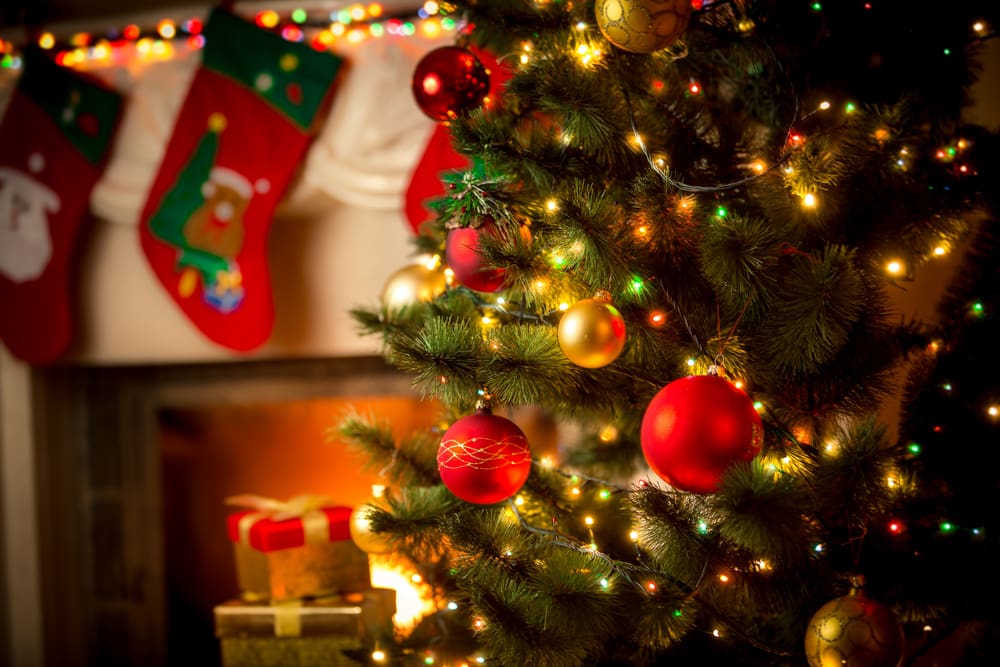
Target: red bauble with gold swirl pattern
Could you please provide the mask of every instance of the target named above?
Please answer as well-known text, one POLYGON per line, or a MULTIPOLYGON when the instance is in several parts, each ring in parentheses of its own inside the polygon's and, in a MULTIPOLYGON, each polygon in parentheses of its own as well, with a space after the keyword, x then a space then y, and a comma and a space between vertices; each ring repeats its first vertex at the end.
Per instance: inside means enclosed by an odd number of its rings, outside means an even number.
POLYGON ((454 495, 470 503, 486 505, 501 502, 516 494, 528 478, 531 466, 531 454, 526 437, 518 426, 506 418, 493 414, 489 407, 483 405, 474 414, 458 419, 443 435, 437 454, 437 467, 443 483, 454 495))

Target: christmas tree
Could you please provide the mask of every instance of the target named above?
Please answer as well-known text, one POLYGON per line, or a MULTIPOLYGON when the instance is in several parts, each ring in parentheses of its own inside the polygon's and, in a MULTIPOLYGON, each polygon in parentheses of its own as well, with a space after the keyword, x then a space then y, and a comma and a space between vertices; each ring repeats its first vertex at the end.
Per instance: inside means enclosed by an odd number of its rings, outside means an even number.
POLYGON ((420 108, 449 127, 452 144, 470 168, 442 174, 446 187, 414 244, 428 264, 402 268, 387 281, 382 304, 352 312, 365 334, 382 337, 385 357, 441 410, 440 429, 396 440, 377 416, 349 416, 338 427, 389 485, 386 497, 364 511, 368 535, 409 561, 433 591, 439 610, 383 657, 404 664, 596 665, 606 664, 896 665, 938 652, 939 664, 997 664, 996 603, 988 563, 996 563, 997 474, 979 461, 998 436, 993 376, 971 365, 988 363, 997 274, 994 133, 961 120, 983 40, 992 35, 988 2, 967 2, 938 13, 898 0, 864 2, 621 0, 589 2, 442 2, 441 11, 463 25, 457 45, 427 55, 413 76, 420 108), (930 262, 972 238, 970 265, 942 307, 942 326, 902 319, 890 300, 930 262), (558 424, 557 448, 529 440, 516 422, 529 409, 542 411, 558 424), (878 412, 911 365, 900 435, 878 412), (498 93, 489 91, 487 76, 504 79, 498 93))

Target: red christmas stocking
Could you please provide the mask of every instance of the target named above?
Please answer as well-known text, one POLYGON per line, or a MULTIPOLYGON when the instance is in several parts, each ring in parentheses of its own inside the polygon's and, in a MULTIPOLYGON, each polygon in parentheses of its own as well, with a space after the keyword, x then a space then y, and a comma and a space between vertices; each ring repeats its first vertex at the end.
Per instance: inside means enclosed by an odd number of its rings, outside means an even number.
MULTIPOLYGON (((415 233, 419 233, 421 224, 433 218, 433 212, 429 205, 446 194, 442 176, 446 173, 470 168, 472 164, 468 158, 454 150, 451 141, 451 133, 447 124, 438 124, 432 133, 425 149, 414 171, 404 196, 404 209, 406 217, 415 233)), ((469 46, 490 73, 490 89, 489 96, 495 105, 501 98, 504 86, 512 74, 508 67, 503 66, 487 51, 469 46)))
POLYGON ((100 176, 121 110, 121 97, 89 78, 55 64, 45 53, 30 47, 24 54, 24 69, 0 128, 0 313, 0 336, 12 354, 33 365, 54 362, 69 346, 73 329, 73 309, 70 302, 70 285, 77 242, 88 212, 91 190, 100 176))
POLYGON ((183 104, 164 157, 142 213, 140 232, 142 247, 158 278, 191 321, 211 340, 235 350, 246 351, 258 347, 269 338, 274 318, 266 251, 267 236, 274 211, 314 135, 313 124, 331 96, 332 84, 342 63, 339 57, 288 41, 220 9, 214 9, 205 25, 203 59, 183 104))

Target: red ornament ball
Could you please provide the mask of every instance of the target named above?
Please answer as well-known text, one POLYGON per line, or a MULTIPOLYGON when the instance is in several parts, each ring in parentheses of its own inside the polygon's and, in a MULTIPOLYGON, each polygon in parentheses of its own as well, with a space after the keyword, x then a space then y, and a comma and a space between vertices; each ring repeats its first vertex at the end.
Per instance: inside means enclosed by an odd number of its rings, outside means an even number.
POLYGON ((518 426, 504 417, 493 415, 488 408, 480 408, 476 413, 457 420, 445 433, 438 449, 437 465, 443 484, 456 496, 467 502, 486 505, 503 501, 515 494, 524 484, 530 472, 531 456, 526 437, 518 426))
POLYGON ((459 284, 479 292, 495 292, 503 286, 505 275, 504 268, 484 268, 484 258, 479 251, 480 234, 495 234, 495 229, 491 223, 487 223, 478 228, 458 228, 449 230, 446 240, 445 259, 448 266, 452 269, 455 279, 459 284))
POLYGON ((428 116, 437 121, 449 121, 480 106, 489 92, 489 73, 479 59, 469 50, 454 45, 435 49, 427 53, 416 66, 412 80, 412 90, 419 108, 428 116))
POLYGON ((646 409, 641 426, 641 444, 646 461, 659 477, 677 489, 697 493, 715 493, 724 473, 734 462, 751 460, 759 451, 763 440, 763 422, 746 393, 724 378, 714 375, 684 377, 669 383, 656 394, 646 409))

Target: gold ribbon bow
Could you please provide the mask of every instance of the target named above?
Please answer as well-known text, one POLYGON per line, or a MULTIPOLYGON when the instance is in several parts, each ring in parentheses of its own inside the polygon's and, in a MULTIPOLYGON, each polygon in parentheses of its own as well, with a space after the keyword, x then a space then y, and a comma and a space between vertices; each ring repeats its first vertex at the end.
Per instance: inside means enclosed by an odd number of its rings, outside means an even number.
POLYGON ((322 496, 300 495, 283 501, 252 494, 242 494, 228 497, 224 500, 225 504, 247 508, 254 511, 240 518, 238 525, 238 536, 241 543, 249 545, 250 531, 253 525, 263 519, 270 519, 274 521, 282 521, 300 518, 307 543, 328 541, 329 531, 329 521, 322 508, 332 506, 331 499, 322 496))

